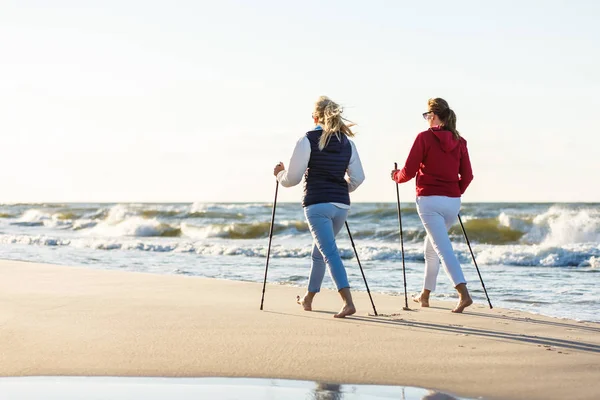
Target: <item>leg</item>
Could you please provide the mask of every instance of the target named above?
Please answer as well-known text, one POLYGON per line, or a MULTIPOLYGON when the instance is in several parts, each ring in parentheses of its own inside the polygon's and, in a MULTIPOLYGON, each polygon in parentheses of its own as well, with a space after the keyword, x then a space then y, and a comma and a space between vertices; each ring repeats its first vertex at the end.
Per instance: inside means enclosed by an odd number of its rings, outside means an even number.
POLYGON ((441 259, 447 274, 453 283, 459 294, 459 304, 452 312, 460 312, 473 303, 466 288, 466 282, 464 275, 457 258, 454 252, 447 232, 449 227, 456 219, 460 206, 460 199, 449 198, 438 196, 432 196, 428 198, 421 198, 421 203, 423 206, 423 211, 420 215, 427 233, 436 252, 441 259))
POLYGON ((423 289, 430 291, 435 291, 440 265, 440 260, 439 256, 434 247, 431 239, 428 235, 425 239, 424 253, 425 263, 425 273, 423 289))
POLYGON ((418 297, 413 297, 413 301, 420 303, 422 307, 429 307, 429 297, 431 292, 435 291, 437 278, 438 272, 439 274, 440 262, 439 257, 432 244, 428 235, 424 242, 424 254, 425 262, 424 283, 422 291, 418 297))
MULTIPOLYGON (((462 313, 464 309, 473 304, 473 301, 471 297, 467 288, 466 282, 463 275, 463 281, 457 285, 455 287, 459 295, 459 304, 451 311, 457 313, 462 313)), ((460 199, 454 199, 450 202, 448 202, 448 210, 444 213, 447 230, 456 223, 457 217, 460 210, 460 199)), ((461 273, 462 275, 462 268, 461 273)))
MULTIPOLYGON (((312 302, 315 296, 320 290, 325 272, 325 262, 321 253, 318 249, 316 242, 313 245, 311 256, 311 272, 310 272, 308 289, 303 298, 297 297, 297 302, 307 311, 312 311, 312 302)), ((345 219, 338 218, 334 218, 333 225, 334 235, 337 235, 344 225, 345 219)))
POLYGON ((349 286, 347 275, 336 244, 334 234, 334 217, 335 219, 335 224, 339 231, 343 225, 348 210, 339 209, 332 204, 324 203, 310 206, 305 208, 305 212, 309 223, 309 227, 314 240, 327 266, 338 291, 349 286), (341 210, 341 212, 336 211, 341 210))
POLYGON ((454 252, 447 231, 453 226, 457 219, 458 214, 460 210, 460 198, 455 198, 441 197, 439 202, 440 204, 440 212, 444 219, 445 228, 445 233, 444 237, 446 241, 448 263, 446 263, 444 258, 442 258, 447 275, 453 283, 455 287, 462 283, 466 284, 466 280, 459 262, 454 252))
POLYGON ((457 258, 454 252, 446 229, 446 225, 443 216, 439 214, 424 214, 422 220, 428 236, 434 249, 441 260, 448 275, 455 286, 461 283, 466 283, 463 273, 457 258))
MULTIPOLYGON (((430 293, 436 289, 437 279, 440 266, 440 258, 433 246, 431 238, 427 235, 424 241, 424 257, 425 263, 423 288, 418 297, 413 297, 413 301, 420 303, 422 307, 429 307, 429 301, 430 293)), ((421 206, 421 198, 417 198, 416 205, 417 203, 417 210, 420 218, 425 225, 424 216, 431 211, 427 210, 427 205, 421 206)))
POLYGON ((314 242, 312 251, 311 256, 311 269, 309 279, 308 291, 314 293, 320 292, 320 290, 324 276, 326 267, 325 262, 321 253, 319 250, 316 242, 314 242))
POLYGON ((312 311, 312 302, 315 295, 320 291, 325 272, 325 262, 315 242, 313 245, 311 256, 311 268, 309 278, 308 290, 302 299, 298 296, 297 300, 298 304, 302 305, 305 311, 312 311))
MULTIPOLYGON (((342 298, 344 304, 342 308, 339 313, 334 315, 335 318, 342 318, 353 314, 357 311, 353 303, 351 292, 349 287, 339 290, 340 295, 342 298)), ((334 235, 337 235, 344 225, 347 218, 348 210, 338 208, 335 215, 333 219, 333 223, 334 235)), ((343 271, 337 271, 336 274, 344 274, 347 283, 347 275, 345 269, 342 264, 343 271)), ((334 272, 330 269, 332 276, 334 272)))
POLYGON ((330 204, 325 203, 310 206, 305 208, 305 212, 313 238, 326 263, 332 278, 344 302, 344 306, 341 312, 335 315, 338 317, 343 317, 347 315, 351 315, 355 311, 349 289, 349 285, 346 272, 335 241, 335 233, 339 231, 343 225, 347 214, 347 210, 340 209, 330 204))

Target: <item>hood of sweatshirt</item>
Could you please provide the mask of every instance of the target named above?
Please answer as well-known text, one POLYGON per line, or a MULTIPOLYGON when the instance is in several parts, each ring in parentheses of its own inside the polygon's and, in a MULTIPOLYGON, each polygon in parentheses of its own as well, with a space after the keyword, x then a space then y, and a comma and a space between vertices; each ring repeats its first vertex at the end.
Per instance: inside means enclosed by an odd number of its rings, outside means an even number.
POLYGON ((443 152, 450 152, 460 145, 460 140, 456 139, 453 133, 449 131, 438 128, 432 128, 431 130, 440 142, 443 152))

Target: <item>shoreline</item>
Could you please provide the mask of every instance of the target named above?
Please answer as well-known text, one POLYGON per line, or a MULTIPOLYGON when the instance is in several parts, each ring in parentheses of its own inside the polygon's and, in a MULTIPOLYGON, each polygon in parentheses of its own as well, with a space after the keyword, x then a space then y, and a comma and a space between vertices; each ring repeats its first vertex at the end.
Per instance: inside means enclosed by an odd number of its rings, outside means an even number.
POLYGON ((600 324, 549 317, 506 309, 490 309, 481 304, 469 307, 462 316, 450 313, 453 302, 433 301, 431 309, 420 309, 416 303, 408 305, 414 311, 402 311, 401 297, 372 293, 379 316, 375 318, 366 292, 354 292, 358 313, 341 321, 331 317, 341 306, 336 292, 327 289, 316 297, 313 312, 303 312, 294 300, 303 289, 281 285, 267 285, 263 312, 259 310, 262 284, 188 276, 105 270, 2 260, 0 266, 0 376, 89 376, 242 377, 323 381, 347 384, 399 385, 429 388, 466 397, 482 396, 487 399, 547 399, 552 398, 593 399, 600 393, 600 324))
MULTIPOLYGON (((257 281, 210 277, 185 273, 181 274, 172 272, 137 271, 114 269, 108 268, 101 265, 89 264, 76 266, 65 264, 41 263, 24 259, 20 259, 0 258, 0 262, 11 262, 39 264, 50 265, 62 267, 69 267, 91 269, 97 271, 114 271, 130 273, 148 274, 162 276, 173 276, 190 277, 220 281, 230 281, 248 283, 260 283, 262 287, 262 282, 257 281)), ((541 311, 522 310, 517 308, 501 307, 496 307, 494 304, 494 309, 500 309, 520 312, 537 316, 561 320, 588 323, 600 324, 600 319, 597 321, 581 318, 574 318, 549 314, 541 311)), ((449 305, 448 306, 457 304, 455 300, 450 300, 449 297, 457 294, 452 292, 452 295, 445 294, 443 299, 438 293, 431 293, 433 301, 449 305)), ((403 298, 404 294, 401 287, 399 291, 393 292, 386 290, 381 290, 371 289, 371 293, 376 293, 380 295, 394 297, 403 298)), ((279 283, 266 281, 268 286, 282 286, 304 290, 307 285, 297 285, 289 282, 279 283)), ((362 293, 367 294, 366 289, 360 285, 357 287, 351 287, 352 293, 362 293)), ((488 308, 484 295, 480 294, 481 298, 473 299, 478 301, 476 304, 485 306, 483 308, 488 308)), ((409 307, 414 304, 411 299, 411 295, 419 292, 409 290, 408 294, 409 298, 409 307)), ((476 281, 474 284, 478 287, 480 282, 476 281)), ((325 288, 322 290, 332 290, 332 288, 325 288)))

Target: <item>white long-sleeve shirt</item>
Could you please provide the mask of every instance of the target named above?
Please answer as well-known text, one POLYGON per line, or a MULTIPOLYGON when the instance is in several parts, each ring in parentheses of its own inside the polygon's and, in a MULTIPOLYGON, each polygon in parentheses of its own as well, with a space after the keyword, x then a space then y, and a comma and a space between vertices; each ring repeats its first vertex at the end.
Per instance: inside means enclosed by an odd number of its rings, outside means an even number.
MULTIPOLYGON (((300 183, 309 163, 311 152, 311 146, 308 138, 305 134, 297 142, 290 160, 288 169, 279 172, 277 179, 282 186, 287 187, 291 187, 300 183)), ((355 145, 353 141, 349 140, 352 151, 350 160, 346 171, 347 175, 345 179, 348 184, 348 191, 352 192, 363 183, 365 177, 362 165, 355 145)), ((349 206, 341 203, 332 203, 341 208, 349 208, 349 206)))

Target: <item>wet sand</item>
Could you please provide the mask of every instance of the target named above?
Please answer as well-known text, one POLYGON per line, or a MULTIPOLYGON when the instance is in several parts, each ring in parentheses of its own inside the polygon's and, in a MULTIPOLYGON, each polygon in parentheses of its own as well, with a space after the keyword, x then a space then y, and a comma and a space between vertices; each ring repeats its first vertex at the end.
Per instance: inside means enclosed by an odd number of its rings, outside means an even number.
POLYGON ((0 376, 152 376, 175 377, 246 377, 292 379, 337 383, 388 384, 430 388, 467 397, 482 396, 489 399, 594 399, 600 396, 600 324, 550 318, 504 309, 489 310, 484 304, 476 304, 461 315, 450 313, 453 303, 433 301, 430 309, 422 309, 415 303, 408 304, 414 311, 402 311, 403 296, 373 295, 379 315, 375 317, 366 293, 354 293, 358 314, 342 320, 332 318, 341 305, 337 293, 327 290, 316 296, 312 312, 303 311, 294 299, 304 291, 300 288, 275 285, 267 286, 264 311, 259 311, 262 284, 170 275, 157 275, 6 261, 0 261, 0 376))

